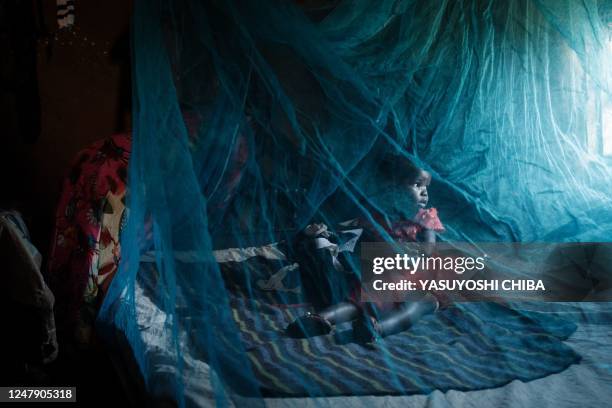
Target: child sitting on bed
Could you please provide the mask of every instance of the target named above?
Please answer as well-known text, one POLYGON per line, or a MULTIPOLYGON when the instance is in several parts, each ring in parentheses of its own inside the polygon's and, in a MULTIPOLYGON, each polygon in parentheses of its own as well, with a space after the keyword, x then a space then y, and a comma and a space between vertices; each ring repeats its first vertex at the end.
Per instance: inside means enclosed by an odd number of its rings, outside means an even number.
MULTIPOLYGON (((426 293, 419 301, 399 303, 366 303, 359 300, 360 284, 356 274, 352 273, 347 284, 343 272, 358 263, 358 255, 349 251, 341 251, 337 233, 329 231, 325 223, 310 224, 298 237, 296 251, 302 277, 303 290, 315 306, 326 306, 316 313, 308 313, 298 318, 287 327, 287 333, 294 337, 308 337, 330 333, 336 324, 352 321, 354 339, 367 342, 406 330, 421 317, 438 309, 439 303, 435 296, 426 293), (337 292, 344 293, 340 300, 337 292)), ((372 185, 366 189, 369 202, 374 205, 370 212, 375 222, 357 219, 342 223, 344 227, 361 228, 362 232, 358 239, 363 242, 384 241, 385 236, 399 242, 424 242, 429 244, 426 251, 430 252, 435 244, 436 233, 444 230, 435 208, 426 208, 429 199, 427 189, 431 180, 430 174, 414 165, 402 156, 387 156, 377 164, 372 185)), ((357 249, 360 245, 353 243, 352 248, 357 249)))

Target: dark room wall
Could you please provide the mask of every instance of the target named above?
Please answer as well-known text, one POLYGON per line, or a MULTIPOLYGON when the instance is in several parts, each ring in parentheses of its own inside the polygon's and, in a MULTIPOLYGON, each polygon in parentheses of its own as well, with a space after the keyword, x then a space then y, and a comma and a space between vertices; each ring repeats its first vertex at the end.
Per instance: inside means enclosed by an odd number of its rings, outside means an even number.
MULTIPOLYGON (((129 19, 132 0, 76 0, 75 5, 75 26, 69 31, 57 31, 55 1, 42 1, 32 0, 32 19, 37 22, 36 59, 41 114, 40 119, 40 133, 34 142, 27 142, 22 130, 6 121, 0 125, 3 140, 2 155, 2 166, 3 206, 13 205, 23 212, 29 224, 35 243, 45 256, 48 252, 52 231, 55 208, 60 192, 62 179, 76 153, 94 141, 101 139, 127 127, 122 110, 129 91, 129 68, 126 63, 121 61, 127 54, 127 40, 117 48, 116 44, 128 39, 129 19), (48 36, 43 33, 46 25, 48 36), (42 14, 44 23, 40 23, 42 14)), ((36 120, 35 112, 26 112, 32 121, 36 120)), ((3 98, 3 108, 10 102, 10 98, 3 98)), ((6 54, 12 50, 0 50, 6 54)))

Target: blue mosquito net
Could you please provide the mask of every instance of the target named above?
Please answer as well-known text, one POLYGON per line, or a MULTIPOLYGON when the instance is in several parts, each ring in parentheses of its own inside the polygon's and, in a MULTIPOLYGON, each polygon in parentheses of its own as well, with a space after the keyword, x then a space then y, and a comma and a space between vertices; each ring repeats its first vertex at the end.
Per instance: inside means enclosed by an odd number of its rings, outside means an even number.
MULTIPOLYGON (((612 146, 612 3, 592 0, 436 0, 322 1, 224 0, 140 0, 135 3, 132 31, 133 63, 133 150, 129 167, 128 220, 121 234, 122 262, 101 311, 100 323, 106 333, 121 332, 149 391, 172 397, 182 406, 193 404, 193 382, 208 384, 211 400, 222 406, 246 399, 254 406, 275 395, 313 396, 360 395, 359 375, 376 379, 376 374, 335 372, 328 367, 312 378, 294 350, 283 355, 282 324, 275 320, 293 305, 306 303, 297 290, 263 292, 261 269, 285 270, 283 287, 290 289, 301 285, 288 249, 298 233, 314 221, 331 225, 356 217, 375 225, 393 209, 401 216, 403 193, 393 186, 395 178, 380 171, 380 162, 403 159, 431 173, 430 205, 436 208, 446 230, 438 240, 452 242, 608 242, 612 228, 611 161, 612 146), (172 374, 161 381, 143 330, 153 324, 160 326, 156 344, 165 350, 164 365, 172 374), (228 249, 269 249, 271 266, 234 259, 228 249), (148 323, 141 321, 142 300, 146 297, 158 312, 148 323), (283 360, 285 368, 265 366, 275 359, 283 360), (238 285, 243 296, 236 299, 233 287, 238 285), (249 315, 239 315, 237 301, 249 315)), ((392 394, 430 392, 427 381, 379 350, 392 394)), ((367 360, 364 349, 347 349, 359 363, 367 360)), ((317 355, 317 340, 295 340, 317 355)), ((381 226, 380 236, 391 241, 381 226)))

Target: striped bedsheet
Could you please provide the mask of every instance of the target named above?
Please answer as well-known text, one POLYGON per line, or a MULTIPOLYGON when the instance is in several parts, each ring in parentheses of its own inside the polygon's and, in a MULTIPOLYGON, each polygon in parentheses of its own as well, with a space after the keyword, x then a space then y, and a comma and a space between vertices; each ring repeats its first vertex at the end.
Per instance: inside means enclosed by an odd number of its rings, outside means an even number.
POLYGON ((366 346, 353 342, 349 327, 340 325, 333 334, 307 339, 293 339, 284 335, 284 328, 297 316, 309 310, 308 306, 300 303, 299 296, 290 291, 263 290, 256 284, 279 268, 279 263, 255 257, 243 262, 223 264, 222 271, 230 297, 230 306, 254 372, 265 396, 276 397, 363 395, 397 395, 429 393, 435 390, 478 390, 497 387, 518 379, 525 382, 559 372, 580 361, 580 356, 562 341, 576 330, 575 324, 549 314, 513 309, 493 303, 465 303, 456 305, 424 318, 408 331, 387 338, 376 346, 366 346))

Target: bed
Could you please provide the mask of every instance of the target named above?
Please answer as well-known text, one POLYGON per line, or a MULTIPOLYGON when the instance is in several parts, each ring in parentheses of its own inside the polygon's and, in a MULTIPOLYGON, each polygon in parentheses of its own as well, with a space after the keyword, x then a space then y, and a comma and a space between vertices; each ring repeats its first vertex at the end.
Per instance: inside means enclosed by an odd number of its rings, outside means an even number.
MULTIPOLYGON (((286 365, 278 367, 270 355, 257 358, 257 342, 276 341, 282 355, 308 369, 306 360, 311 359, 315 366, 324 366, 331 356, 310 354, 300 364, 299 355, 311 350, 328 350, 331 343, 346 347, 347 342, 326 336, 307 340, 283 339, 282 331, 268 332, 265 327, 254 333, 240 312, 234 314, 258 378, 279 376, 280 383, 273 378, 263 379, 262 391, 267 406, 368 406, 435 407, 458 406, 487 406, 596 407, 605 406, 612 396, 612 306, 608 303, 587 302, 579 303, 548 303, 525 302, 511 305, 521 312, 521 319, 527 316, 539 320, 538 325, 544 324, 548 332, 563 340, 555 351, 565 356, 561 359, 552 358, 551 364, 540 364, 549 357, 530 346, 525 361, 516 363, 528 371, 517 370, 495 376, 487 382, 477 378, 492 368, 479 368, 473 361, 450 370, 446 367, 436 367, 437 359, 429 360, 429 367, 417 367, 410 378, 419 378, 423 381, 407 395, 396 395, 390 374, 384 372, 384 363, 368 374, 354 363, 354 377, 364 376, 373 383, 379 380, 378 387, 362 389, 361 395, 344 395, 337 379, 351 380, 350 371, 331 361, 312 375, 325 375, 325 369, 330 379, 330 389, 321 390, 321 397, 304 397, 299 390, 291 389, 291 369, 286 365), (435 377, 467 370, 471 376, 458 374, 450 377, 450 383, 435 377), (453 378, 465 379, 476 378, 472 383, 452 383, 453 378), (282 342, 291 341, 295 350, 282 342), (375 375, 376 370, 381 371, 379 378, 375 375), (381 384, 385 375, 389 380, 381 384)), ((172 401, 172 380, 177 373, 170 351, 170 334, 163 328, 166 317, 157 305, 150 289, 148 279, 139 279, 136 288, 137 319, 140 339, 145 348, 146 364, 151 374, 146 398, 157 403, 172 401)), ((291 285, 278 285, 273 290, 266 284, 278 271, 278 261, 282 254, 275 246, 215 251, 228 285, 233 285, 237 263, 252 270, 266 271, 255 276, 263 295, 273 304, 275 290, 292 291, 291 285)), ((215 404, 215 393, 210 384, 215 375, 206 362, 185 356, 183 376, 186 406, 211 406, 215 404)), ((132 379, 128 387, 143 390, 142 382, 134 382, 140 375, 123 333, 116 332, 114 342, 114 362, 124 379, 132 379)), ((145 254, 141 260, 141 276, 154 276, 154 254, 145 254)), ((432 320, 423 319, 406 336, 418 336, 431 331, 432 320)), ((269 316, 292 316, 300 310, 275 306, 269 316)), ((359 353, 361 347, 366 364, 368 356, 380 354, 381 350, 369 350, 354 344, 348 352, 359 353)), ((239 406, 249 406, 249 395, 233 394, 233 403, 239 406)), ((412 362, 422 361, 431 349, 414 350, 412 362)), ((525 345, 525 336, 518 332, 510 335, 522 340, 519 345, 525 345)), ((445 358, 458 358, 459 354, 447 354, 445 358)), ((181 341, 189 341, 187 334, 181 341)), ((493 368, 497 364, 490 359, 493 368)))
MULTIPOLYGON (((272 244, 241 248, 218 249, 214 254, 229 293, 234 322, 240 329, 239 335, 268 406, 391 406, 414 407, 475 406, 603 406, 612 396, 612 306, 605 302, 559 303, 517 303, 496 311, 525 331, 485 318, 493 306, 464 305, 422 320, 407 333, 387 339, 389 358, 399 359, 401 369, 396 374, 385 368, 384 349, 371 349, 352 343, 345 327, 339 327, 334 335, 305 340, 288 339, 282 330, 295 316, 310 309, 299 301, 298 265, 287 260, 281 245, 272 244), (292 380, 296 371, 313 381, 308 390, 301 389, 300 381, 292 380), (487 338, 506 339, 497 343, 482 342, 469 333, 487 333, 487 338), (263 325, 253 318, 254 311, 264 312, 263 325), (438 339, 435 334, 446 332, 451 333, 438 339), (246 294, 245 286, 256 289, 246 294)), ((91 338, 91 324, 118 267, 120 230, 125 223, 125 173, 130 145, 129 135, 117 135, 82 152, 68 175, 59 209, 50 272, 63 301, 69 300, 65 314, 78 316, 77 342, 91 338), (103 182, 87 183, 93 173, 104 178, 103 182)), ((109 354, 126 389, 135 404, 146 402, 156 405, 174 405, 174 384, 177 377, 182 379, 186 406, 213 406, 218 396, 212 388, 216 375, 204 360, 185 355, 182 374, 176 371, 171 334, 164 326, 167 318, 155 296, 156 257, 154 251, 142 255, 134 292, 137 338, 144 356, 139 365, 124 332, 112 331, 106 337, 109 354), (140 369, 146 365, 149 375, 146 387, 140 369)), ((254 401, 238 389, 233 389, 232 400, 238 406, 247 406, 254 401)), ((179 262, 198 262, 191 252, 176 253, 179 262)), ((190 335, 182 333, 181 342, 188 344, 190 335)))

